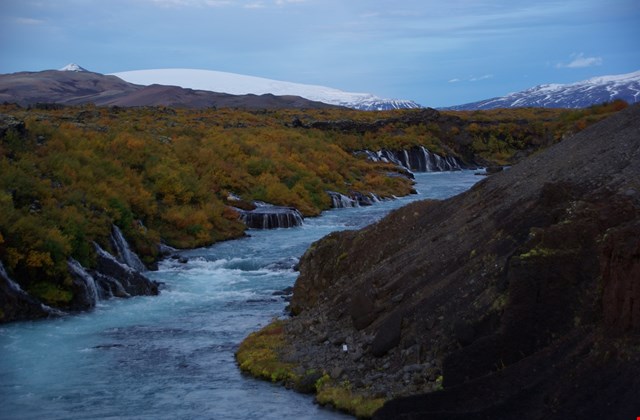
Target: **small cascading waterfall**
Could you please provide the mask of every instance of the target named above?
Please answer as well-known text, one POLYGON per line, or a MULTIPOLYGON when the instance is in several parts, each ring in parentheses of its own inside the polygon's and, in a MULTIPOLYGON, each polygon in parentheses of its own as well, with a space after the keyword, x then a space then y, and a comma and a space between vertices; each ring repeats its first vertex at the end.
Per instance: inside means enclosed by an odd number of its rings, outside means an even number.
POLYGON ((129 245, 119 228, 113 224, 112 229, 111 242, 117 252, 117 258, 119 261, 140 272, 147 271, 146 267, 142 262, 136 253, 131 250, 129 245))
POLYGON ((260 229, 266 229, 287 228, 301 226, 304 220, 302 215, 297 209, 290 207, 286 207, 274 206, 262 203, 257 203, 258 207, 254 210, 248 211, 237 209, 240 214, 240 218, 249 228, 260 229))
POLYGON ((0 277, 4 279, 8 285, 10 289, 19 294, 23 294, 26 295, 26 292, 21 288, 19 284, 12 280, 6 271, 6 270, 1 260, 0 262, 0 277))
POLYGON ((348 208, 359 207, 358 201, 343 194, 337 192, 329 191, 327 192, 330 197, 332 201, 332 208, 348 208))
MULTIPOLYGON (((101 272, 95 272, 95 278, 102 289, 104 289, 109 297, 128 297, 129 295, 118 277, 101 272)), ((106 251, 98 244, 94 242, 94 247, 98 257, 108 265, 115 267, 119 267, 126 272, 132 273, 133 269, 129 266, 119 261, 111 254, 106 251)))
POLYGON ((370 193, 366 194, 358 192, 354 192, 353 194, 353 198, 358 204, 358 206, 369 206, 379 202, 382 201, 378 196, 373 193, 370 193))
POLYGON ((391 163, 405 168, 411 171, 420 172, 432 172, 462 170, 461 162, 456 158, 452 156, 443 157, 430 151, 422 146, 407 149, 395 151, 384 149, 374 152, 367 150, 364 153, 368 159, 377 162, 382 162, 391 163))
POLYGON ((94 278, 79 262, 72 258, 67 261, 69 272, 76 278, 84 283, 85 291, 85 300, 89 303, 90 307, 94 307, 101 298, 101 294, 94 278))

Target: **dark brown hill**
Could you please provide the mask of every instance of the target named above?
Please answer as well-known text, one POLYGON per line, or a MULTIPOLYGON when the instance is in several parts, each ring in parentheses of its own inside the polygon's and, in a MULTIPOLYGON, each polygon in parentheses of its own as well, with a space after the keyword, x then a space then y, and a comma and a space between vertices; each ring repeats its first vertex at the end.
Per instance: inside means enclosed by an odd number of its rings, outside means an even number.
POLYGON ((409 397, 389 402, 377 413, 376 418, 453 419, 632 418, 640 413, 640 165, 640 106, 634 106, 476 185, 466 193, 442 202, 426 201, 407 206, 367 229, 332 234, 313 245, 302 258, 291 307, 298 315, 284 324, 287 344, 280 357, 305 369, 323 369, 339 382, 348 381, 351 391, 373 398, 409 397))
POLYGON ((157 85, 143 86, 129 83, 115 76, 103 75, 98 73, 49 70, 40 72, 24 72, 0 75, 0 102, 16 103, 25 106, 41 103, 54 103, 68 105, 77 105, 91 103, 100 106, 116 105, 125 107, 138 106, 168 106, 188 108, 225 107, 252 109, 273 109, 296 108, 314 109, 325 108, 336 108, 335 106, 307 100, 303 98, 294 96, 254 95, 234 95, 170 86, 157 85))

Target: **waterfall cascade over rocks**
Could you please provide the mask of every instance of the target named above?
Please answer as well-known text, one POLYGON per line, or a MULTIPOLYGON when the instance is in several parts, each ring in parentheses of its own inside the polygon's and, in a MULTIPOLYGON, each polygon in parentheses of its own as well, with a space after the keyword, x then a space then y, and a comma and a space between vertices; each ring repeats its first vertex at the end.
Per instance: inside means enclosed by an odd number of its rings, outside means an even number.
POLYGON ((79 262, 72 258, 67 261, 68 270, 76 281, 77 288, 82 290, 83 293, 76 293, 77 297, 78 305, 90 308, 94 307, 101 298, 100 291, 95 279, 79 262))
POLYGON ((382 149, 376 152, 368 150, 363 151, 369 160, 376 162, 386 162, 394 164, 415 172, 435 172, 461 170, 464 166, 460 160, 452 156, 442 156, 432 152, 423 146, 417 146, 410 149, 396 150, 382 149))
POLYGON ((249 211, 240 209, 236 209, 240 214, 240 218, 249 228, 260 229, 265 229, 288 228, 300 226, 304 223, 304 219, 301 213, 296 209, 292 207, 288 207, 274 206, 266 203, 256 202, 257 208, 249 211))
POLYGON ((10 277, 1 260, 0 262, 0 300, 2 303, 2 311, 0 311, 0 322, 4 321, 26 319, 32 319, 63 315, 65 313, 39 302, 31 296, 16 282, 10 277))
POLYGON ((116 259, 130 267, 140 272, 148 271, 147 269, 136 253, 131 250, 129 245, 123 235, 121 230, 115 225, 112 226, 111 242, 116 252, 116 259))

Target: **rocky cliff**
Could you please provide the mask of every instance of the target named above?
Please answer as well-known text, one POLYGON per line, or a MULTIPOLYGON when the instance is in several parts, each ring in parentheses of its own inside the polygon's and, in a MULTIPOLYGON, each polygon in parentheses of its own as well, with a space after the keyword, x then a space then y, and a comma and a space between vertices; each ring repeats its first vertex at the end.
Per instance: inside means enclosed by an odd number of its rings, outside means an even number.
MULTIPOLYGON (((347 391, 351 397, 386 402, 375 418, 437 419, 502 418, 632 418, 640 412, 640 346, 640 106, 632 107, 476 185, 468 192, 442 202, 428 201, 411 204, 365 230, 334 233, 312 245, 301 261, 290 309, 297 315, 278 326, 283 337, 276 354, 298 373, 318 371, 325 373, 315 385, 319 392, 329 384, 347 391)), ((341 406, 335 391, 325 401, 341 406)), ((357 413, 348 403, 344 408, 357 413)))

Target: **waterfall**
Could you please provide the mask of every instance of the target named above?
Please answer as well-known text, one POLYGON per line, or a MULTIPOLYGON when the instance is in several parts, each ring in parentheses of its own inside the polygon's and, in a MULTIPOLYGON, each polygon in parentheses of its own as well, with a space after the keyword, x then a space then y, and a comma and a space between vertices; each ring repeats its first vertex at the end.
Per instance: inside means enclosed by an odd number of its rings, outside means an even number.
POLYGON ((332 208, 348 208, 359 207, 358 201, 340 193, 330 191, 327 192, 330 197, 332 201, 332 208))
MULTIPOLYGON (((125 288, 118 278, 115 277, 106 273, 96 272, 95 278, 97 279, 101 287, 108 291, 110 297, 125 297, 129 296, 125 288)), ((94 242, 94 246, 99 258, 101 258, 109 264, 114 265, 121 268, 124 272, 133 273, 134 270, 126 264, 120 262, 112 255, 106 251, 98 244, 94 242)))
POLYGON ((97 262, 96 269, 91 272, 100 291, 104 292, 105 297, 109 295, 116 297, 126 297, 142 295, 157 295, 159 292, 158 283, 147 278, 137 270, 128 265, 117 260, 114 256, 107 252, 94 242, 94 247, 96 251, 96 258, 97 262))
POLYGON ((117 259, 135 270, 142 272, 146 271, 146 267, 137 255, 130 248, 120 229, 115 225, 113 225, 112 230, 111 241, 117 252, 117 259))
POLYGON ((22 295, 26 295, 26 292, 21 288, 19 284, 12 280, 9 276, 1 260, 0 262, 0 277, 2 277, 6 282, 11 290, 15 291, 17 293, 22 295))
POLYGON ((285 207, 275 206, 264 203, 255 203, 258 207, 251 211, 237 210, 240 214, 240 218, 249 228, 262 229, 288 228, 303 225, 303 216, 297 209, 290 207, 285 207))
POLYGON ((83 281, 85 285, 85 297, 92 307, 96 305, 96 304, 100 298, 100 294, 95 280, 93 276, 87 272, 83 266, 79 262, 72 258, 70 258, 67 263, 69 269, 72 274, 77 278, 83 281))
POLYGON ((417 146, 410 149, 406 149, 393 151, 386 149, 382 149, 376 152, 365 150, 364 153, 370 161, 392 163, 414 172, 433 172, 462 170, 461 162, 455 156, 448 156, 444 157, 430 151, 423 146, 417 146))

